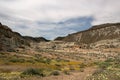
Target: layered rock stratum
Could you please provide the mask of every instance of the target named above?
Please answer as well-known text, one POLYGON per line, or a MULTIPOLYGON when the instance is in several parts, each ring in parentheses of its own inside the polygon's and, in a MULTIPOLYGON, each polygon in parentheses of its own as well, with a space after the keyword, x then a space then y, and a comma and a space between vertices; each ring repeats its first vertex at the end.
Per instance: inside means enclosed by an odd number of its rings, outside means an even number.
POLYGON ((57 37, 54 41, 50 41, 42 37, 37 37, 23 36, 17 32, 12 31, 9 27, 0 23, 0 51, 13 51, 17 48, 27 49, 25 48, 27 47, 31 48, 36 49, 36 48, 41 50, 45 49, 56 50, 64 50, 69 49, 71 50, 76 48, 79 49, 85 49, 104 48, 119 48, 120 46, 120 23, 111 23, 99 25, 94 26, 87 30, 78 32, 77 33, 69 34, 68 36, 62 37, 57 37))
POLYGON ((15 48, 21 48, 30 47, 30 43, 32 42, 36 43, 35 42, 47 41, 49 40, 44 39, 46 38, 40 37, 36 38, 25 36, 23 36, 17 32, 12 31, 8 26, 4 25, 3 26, 0 22, 0 51, 10 51, 10 52, 15 50, 15 48))
POLYGON ((88 46, 86 47, 96 47, 94 46, 99 47, 101 46, 106 47, 120 47, 119 45, 120 43, 120 23, 109 23, 107 24, 97 25, 90 28, 90 29, 83 31, 78 32, 76 33, 70 34, 67 36, 63 38, 58 39, 60 38, 54 39, 57 40, 68 42, 75 42, 81 45, 83 44, 88 46))

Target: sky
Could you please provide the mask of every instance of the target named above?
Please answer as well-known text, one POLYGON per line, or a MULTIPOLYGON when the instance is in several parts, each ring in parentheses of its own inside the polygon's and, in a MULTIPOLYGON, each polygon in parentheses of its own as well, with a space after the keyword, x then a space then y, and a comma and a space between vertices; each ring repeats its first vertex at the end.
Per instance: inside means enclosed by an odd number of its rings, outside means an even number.
POLYGON ((0 22, 10 27, 14 31, 18 32, 24 36, 43 37, 47 38, 48 39, 53 39, 59 36, 65 36, 69 34, 84 30, 89 28, 94 25, 97 25, 107 23, 113 23, 120 22, 120 0, 0 0, 0 22))

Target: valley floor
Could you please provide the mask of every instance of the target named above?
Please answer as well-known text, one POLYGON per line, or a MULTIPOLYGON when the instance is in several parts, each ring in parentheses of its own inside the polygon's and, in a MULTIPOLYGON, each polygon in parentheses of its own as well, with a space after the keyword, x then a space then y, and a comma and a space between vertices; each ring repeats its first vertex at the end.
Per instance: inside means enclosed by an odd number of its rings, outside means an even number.
POLYGON ((68 75, 62 74, 58 76, 54 76, 42 77, 43 78, 34 76, 28 78, 28 77, 21 79, 19 80, 86 80, 86 78, 92 74, 96 69, 95 67, 87 67, 89 68, 85 68, 83 72, 78 71, 70 72, 72 73, 68 75))
POLYGON ((14 53, 1 52, 0 55, 0 80, 120 80, 120 48, 119 50, 113 49, 115 50, 109 49, 107 50, 102 51, 92 50, 83 50, 83 52, 59 52, 53 51, 41 52, 37 52, 33 54, 31 53, 24 53, 26 52, 21 53, 17 53, 13 52, 14 53), (110 75, 112 76, 109 76, 110 75))

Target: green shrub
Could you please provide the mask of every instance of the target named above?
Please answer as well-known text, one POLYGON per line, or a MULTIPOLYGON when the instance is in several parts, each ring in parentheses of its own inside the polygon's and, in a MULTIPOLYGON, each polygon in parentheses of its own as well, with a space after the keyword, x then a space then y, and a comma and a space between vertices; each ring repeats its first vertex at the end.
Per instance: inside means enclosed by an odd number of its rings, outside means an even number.
POLYGON ((7 80, 5 79, 0 77, 0 80, 7 80))
POLYGON ((94 72, 91 76, 87 77, 87 79, 85 80, 120 80, 120 70, 98 70, 94 72))
POLYGON ((36 62, 33 60, 26 60, 26 62, 28 62, 34 64, 36 62))
POLYGON ((105 71, 102 69, 98 69, 94 71, 92 75, 97 75, 102 73, 103 72, 105 71))
POLYGON ((111 63, 107 62, 103 62, 99 64, 99 67, 105 69, 109 67, 110 65, 111 67, 111 63))
POLYGON ((80 72, 84 72, 84 68, 82 68, 81 67, 80 72))
POLYGON ((109 59, 105 60, 105 62, 111 62, 115 61, 111 58, 107 58, 109 59))
POLYGON ((70 73, 67 69, 66 71, 65 69, 64 74, 69 75, 70 75, 70 73))
POLYGON ((75 70, 75 67, 74 66, 70 66, 70 70, 73 71, 75 70))
POLYGON ((52 59, 40 58, 39 59, 35 59, 35 61, 47 64, 50 64, 51 60, 52 59))
POLYGON ((83 63, 79 65, 81 69, 82 68, 85 68, 87 66, 83 63))
POLYGON ((60 75, 60 72, 56 70, 57 71, 54 71, 50 74, 56 76, 60 75))
POLYGON ((26 75, 37 75, 43 77, 45 76, 44 71, 44 69, 37 69, 31 68, 26 70, 21 74, 26 75))
POLYGON ((13 62, 14 63, 18 62, 22 63, 26 61, 23 59, 13 58, 9 60, 9 62, 13 62))

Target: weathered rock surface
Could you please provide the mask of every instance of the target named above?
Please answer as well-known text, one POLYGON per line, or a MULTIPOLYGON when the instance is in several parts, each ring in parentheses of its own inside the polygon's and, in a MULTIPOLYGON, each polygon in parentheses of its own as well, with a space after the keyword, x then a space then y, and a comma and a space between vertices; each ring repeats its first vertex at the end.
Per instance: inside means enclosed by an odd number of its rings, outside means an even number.
POLYGON ((85 31, 82 31, 77 33, 71 34, 64 38, 63 41, 77 42, 82 43, 87 43, 87 44, 96 42, 102 40, 111 39, 115 39, 120 37, 120 23, 115 23, 117 24, 106 24, 95 26, 94 26, 91 28, 85 31))
MULTIPOLYGON (((99 41, 99 45, 100 44, 103 43, 104 40, 106 43, 106 40, 113 43, 116 42, 119 44, 120 32, 120 23, 115 23, 113 24, 105 24, 94 26, 91 28, 87 30, 79 32, 72 34, 69 35, 62 39, 61 40, 61 41, 72 42, 77 42, 79 44, 87 44, 88 47, 88 45, 92 47, 94 46, 89 45, 95 43, 99 41), (103 42, 100 43, 101 40, 103 42), (111 41, 108 40, 113 40, 111 41)), ((116 47, 115 45, 114 47, 116 47)), ((112 44, 111 45, 112 47, 112 44)))
POLYGON ((45 38, 41 37, 36 37, 22 36, 18 33, 17 32, 13 32, 8 26, 2 25, 0 22, 0 51, 13 51, 17 48, 27 49, 26 48, 26 47, 33 48, 31 49, 36 49, 36 48, 40 50, 70 50, 74 49, 74 50, 82 48, 120 48, 120 23, 109 24, 105 24, 94 26, 87 30, 83 31, 68 35, 69 36, 63 37, 59 37, 57 38, 53 41, 46 40, 45 38))
POLYGON ((35 42, 39 43, 40 42, 47 42, 50 41, 42 37, 33 37, 27 36, 23 36, 23 38, 31 42, 35 42))
POLYGON ((39 38, 25 37, 21 36, 19 33, 15 32, 13 32, 8 26, 2 25, 0 22, 0 51, 14 51, 16 47, 17 48, 23 48, 23 50, 26 46, 29 47, 30 46, 30 42, 34 42, 47 41, 47 40, 41 37, 39 38))

